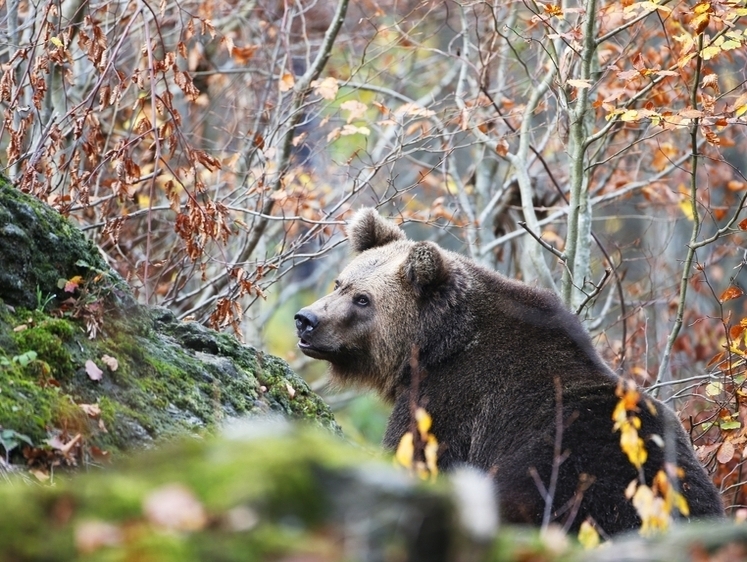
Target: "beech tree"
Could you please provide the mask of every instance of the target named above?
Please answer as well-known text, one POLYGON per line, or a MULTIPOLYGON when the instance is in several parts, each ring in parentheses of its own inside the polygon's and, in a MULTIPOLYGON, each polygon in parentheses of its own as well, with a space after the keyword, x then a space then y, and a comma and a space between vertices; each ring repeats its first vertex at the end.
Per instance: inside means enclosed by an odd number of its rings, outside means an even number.
POLYGON ((744 394, 747 314, 742 296, 746 189, 744 147, 747 116, 745 2, 741 0, 691 2, 582 0, 562 3, 477 1, 339 1, 168 2, 73 0, 32 3, 8 0, 3 7, 0 95, 4 116, 0 131, 4 169, 20 189, 32 193, 76 220, 147 302, 164 304, 180 314, 256 337, 277 303, 307 287, 323 288, 344 236, 342 227, 350 209, 373 204, 411 228, 512 277, 555 290, 569 307, 584 317, 608 360, 619 372, 678 407, 700 454, 733 508, 745 504, 742 456, 747 436, 744 394))

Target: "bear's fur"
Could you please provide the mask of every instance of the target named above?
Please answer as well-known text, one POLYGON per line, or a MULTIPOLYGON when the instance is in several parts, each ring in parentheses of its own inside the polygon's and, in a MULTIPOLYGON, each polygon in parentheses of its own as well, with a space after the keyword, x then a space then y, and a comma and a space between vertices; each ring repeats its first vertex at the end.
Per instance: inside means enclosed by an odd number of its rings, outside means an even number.
MULTIPOLYGON (((619 400, 615 393, 620 378, 603 362, 577 317, 564 308, 555 294, 516 282, 432 243, 408 241, 397 226, 381 218, 374 209, 363 209, 352 218, 348 231, 351 246, 358 254, 339 276, 334 291, 296 314, 300 349, 308 356, 329 361, 332 378, 341 383, 358 383, 375 389, 394 405, 383 442, 391 450, 411 427, 411 400, 426 408, 433 418, 432 430, 441 445, 438 462, 442 470, 464 462, 494 475, 502 519, 513 523, 542 524, 546 501, 538 489, 537 478, 547 487, 552 479, 557 414, 556 391, 562 389, 562 452, 567 456, 556 472, 557 484, 552 504, 552 518, 574 530, 589 516, 607 535, 638 527, 642 523, 624 490, 639 474, 620 448, 620 433, 613 431, 612 413, 619 400), (426 373, 418 383, 418 396, 411 397, 410 356, 414 344, 419 350, 419 367, 426 373)), ((694 454, 689 438, 671 409, 649 397, 640 401, 637 413, 642 423, 639 431, 649 455, 643 469, 647 484, 664 465, 665 454, 656 435, 667 441, 666 454, 683 470, 679 485, 693 517, 721 516, 723 509, 719 494, 694 454)))

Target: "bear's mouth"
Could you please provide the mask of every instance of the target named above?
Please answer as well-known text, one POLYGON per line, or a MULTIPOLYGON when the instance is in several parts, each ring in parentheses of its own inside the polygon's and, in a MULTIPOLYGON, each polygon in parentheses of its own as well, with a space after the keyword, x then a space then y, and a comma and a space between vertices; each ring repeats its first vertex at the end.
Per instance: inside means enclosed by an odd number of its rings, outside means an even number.
POLYGON ((310 357, 317 359, 325 359, 331 354, 327 351, 316 347, 308 341, 301 337, 298 342, 298 346, 304 354, 310 357))

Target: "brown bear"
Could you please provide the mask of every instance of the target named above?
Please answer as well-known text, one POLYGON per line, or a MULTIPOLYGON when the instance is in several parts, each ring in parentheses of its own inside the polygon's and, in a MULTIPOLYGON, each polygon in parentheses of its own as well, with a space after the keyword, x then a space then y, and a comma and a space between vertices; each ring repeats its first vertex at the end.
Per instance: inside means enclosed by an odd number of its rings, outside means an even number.
MULTIPOLYGON (((352 250, 358 254, 337 278, 334 291, 295 315, 300 350, 310 357, 329 361, 332 378, 339 383, 358 383, 373 388, 394 405, 384 439, 384 446, 393 450, 411 427, 411 404, 423 406, 433 417, 432 431, 440 443, 438 466, 443 469, 466 463, 493 475, 502 519, 512 523, 542 525, 547 507, 552 519, 574 531, 589 517, 603 533, 612 534, 639 527, 642 522, 624 490, 641 475, 621 449, 620 433, 613 430, 612 413, 620 399, 615 393, 621 379, 603 362, 578 318, 564 307, 555 294, 514 281, 430 242, 410 242, 396 225, 380 217, 374 209, 362 209, 350 222, 348 233, 352 250), (411 350, 417 345, 419 382, 412 385, 411 350), (559 413, 564 423, 557 432, 559 413)), ((648 485, 666 461, 680 468, 678 486, 688 505, 690 517, 722 516, 724 511, 718 492, 695 456, 688 435, 671 409, 648 397, 634 406, 648 458, 642 469, 648 485)))

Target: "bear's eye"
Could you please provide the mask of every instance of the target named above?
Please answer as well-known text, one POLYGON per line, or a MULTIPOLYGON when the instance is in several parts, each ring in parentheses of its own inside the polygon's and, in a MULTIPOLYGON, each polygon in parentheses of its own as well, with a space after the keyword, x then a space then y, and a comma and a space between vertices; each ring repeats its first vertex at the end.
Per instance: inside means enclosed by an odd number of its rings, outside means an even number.
POLYGON ((370 299, 365 295, 356 295, 353 299, 354 303, 359 306, 364 307, 370 304, 370 299))
POLYGON ((335 290, 339 289, 340 285, 340 281, 339 280, 335 280, 334 285, 334 290, 335 290))

